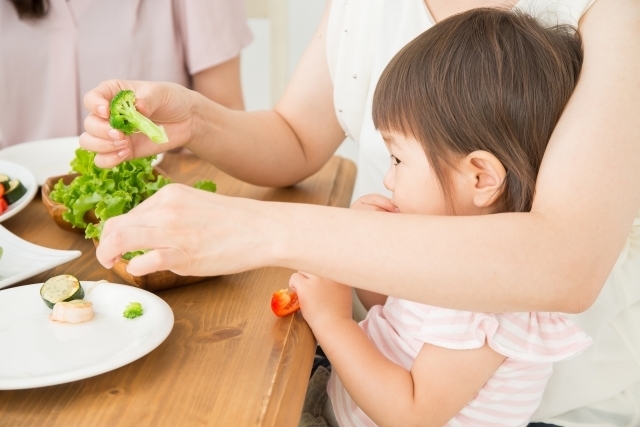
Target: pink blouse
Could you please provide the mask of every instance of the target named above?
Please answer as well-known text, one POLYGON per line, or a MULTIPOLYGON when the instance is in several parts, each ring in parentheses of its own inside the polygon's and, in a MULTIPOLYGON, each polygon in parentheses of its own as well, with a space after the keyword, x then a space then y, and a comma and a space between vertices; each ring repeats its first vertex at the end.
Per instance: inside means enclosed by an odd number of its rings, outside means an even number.
POLYGON ((239 0, 50 0, 50 10, 43 19, 30 21, 18 19, 14 6, 6 0, 0 0, 0 148, 26 141, 63 136, 79 135, 83 130, 83 119, 88 114, 81 105, 84 94, 102 81, 113 78, 137 80, 169 81, 189 86, 190 76, 236 57, 253 39, 247 23, 243 2, 239 0))

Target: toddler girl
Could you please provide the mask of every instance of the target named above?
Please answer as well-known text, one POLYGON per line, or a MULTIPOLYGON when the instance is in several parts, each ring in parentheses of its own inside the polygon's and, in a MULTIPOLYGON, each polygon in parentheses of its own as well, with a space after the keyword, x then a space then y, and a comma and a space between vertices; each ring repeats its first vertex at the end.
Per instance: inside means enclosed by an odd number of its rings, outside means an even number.
MULTIPOLYGON (((582 62, 580 37, 569 28, 544 28, 530 16, 493 9, 477 9, 445 19, 412 41, 393 58, 380 78, 373 100, 373 118, 391 155, 391 165, 383 183, 393 194, 390 202, 378 204, 377 209, 413 215, 491 215, 501 222, 501 212, 530 211, 538 172, 548 140, 576 84, 582 62)), ((331 363, 332 371, 326 389, 321 379, 329 373, 320 366, 311 381, 300 425, 381 426, 525 426, 540 402, 554 362, 574 356, 592 343, 590 337, 559 313, 478 313, 430 306, 397 298, 357 291, 366 306, 374 304, 365 320, 358 325, 351 318, 351 290, 346 286, 304 273, 295 273, 289 285, 297 291, 302 312, 331 363)), ((389 259, 402 270, 402 259, 389 259)), ((394 246, 394 235, 388 235, 389 246, 394 246)), ((402 295, 402 283, 397 283, 398 294, 402 295)), ((469 246, 474 244, 474 235, 469 235, 469 246)), ((367 207, 358 202, 353 207, 367 207)))

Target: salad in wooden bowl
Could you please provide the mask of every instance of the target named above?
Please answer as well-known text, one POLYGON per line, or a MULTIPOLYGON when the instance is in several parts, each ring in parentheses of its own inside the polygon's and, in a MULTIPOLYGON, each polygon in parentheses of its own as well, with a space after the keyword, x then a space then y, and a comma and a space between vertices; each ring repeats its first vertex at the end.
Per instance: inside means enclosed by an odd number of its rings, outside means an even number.
MULTIPOLYGON (((151 164, 153 157, 142 158, 123 162, 114 168, 106 169, 98 168, 94 163, 95 154, 80 148, 76 152, 76 156, 70 164, 75 173, 48 179, 42 189, 42 199, 46 209, 57 225, 66 230, 82 232, 97 245, 105 221, 112 217, 126 213, 172 181, 158 168, 154 168, 151 164)), ((127 253, 114 265, 113 270, 129 284, 151 291, 190 284, 206 279, 206 277, 181 276, 169 271, 163 271, 140 277, 131 275, 125 270, 130 258, 145 253, 145 250, 127 253)), ((194 184, 195 188, 215 192, 217 187, 210 181, 200 181, 194 184)))
POLYGON ((105 169, 95 166, 94 161, 95 154, 78 147, 75 158, 70 163, 73 173, 48 179, 42 189, 42 199, 46 209, 56 222, 62 228, 86 233, 86 238, 95 237, 95 229, 101 221, 127 212, 160 189, 171 182, 161 169, 152 167, 153 156, 124 162, 113 168, 105 169))

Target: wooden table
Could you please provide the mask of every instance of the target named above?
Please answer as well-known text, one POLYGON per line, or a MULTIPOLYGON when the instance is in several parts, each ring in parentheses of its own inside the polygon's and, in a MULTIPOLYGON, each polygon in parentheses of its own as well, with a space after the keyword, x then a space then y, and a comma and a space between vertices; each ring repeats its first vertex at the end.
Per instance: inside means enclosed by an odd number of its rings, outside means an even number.
MULTIPOLYGON (((175 325, 169 337, 156 349, 141 359, 108 373, 76 382, 29 390, 0 391, 0 427, 144 426, 207 426, 230 427, 255 426, 297 426, 314 353, 315 339, 300 314, 280 319, 273 316, 269 305, 271 293, 287 285, 291 270, 280 268, 265 268, 239 274, 218 277, 188 286, 157 292, 174 311, 175 325)), ((347 207, 353 190, 355 167, 351 161, 335 157, 319 172, 295 187, 275 189, 252 186, 232 178, 192 155, 168 154, 160 166, 176 182, 191 184, 200 179, 210 179, 217 183, 219 193, 256 199, 347 207)), ((105 280, 123 284, 120 278, 96 262, 94 245, 82 236, 59 229, 47 215, 38 196, 24 211, 3 223, 6 228, 28 241, 51 248, 80 250, 84 254, 79 258, 21 283, 39 283, 54 275, 67 273, 76 275, 80 280, 105 280)), ((21 351, 5 348, 0 351, 21 351)))

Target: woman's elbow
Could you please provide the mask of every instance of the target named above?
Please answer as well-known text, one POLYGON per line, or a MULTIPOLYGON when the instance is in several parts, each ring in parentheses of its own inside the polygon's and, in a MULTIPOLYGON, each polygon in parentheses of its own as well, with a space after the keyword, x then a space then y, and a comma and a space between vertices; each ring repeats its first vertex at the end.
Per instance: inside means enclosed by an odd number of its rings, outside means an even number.
POLYGON ((578 267, 570 269, 571 274, 568 278, 564 275, 563 283, 558 283, 556 289, 561 289, 561 292, 554 292, 552 298, 554 300, 550 305, 556 307, 555 311, 574 314, 582 313, 587 310, 594 304, 610 274, 612 267, 599 262, 592 262, 590 263, 583 263, 578 267))
POLYGON ((580 290, 567 296, 560 301, 558 307, 555 311, 572 314, 578 314, 583 312, 590 308, 596 300, 598 293, 583 286, 580 290))

